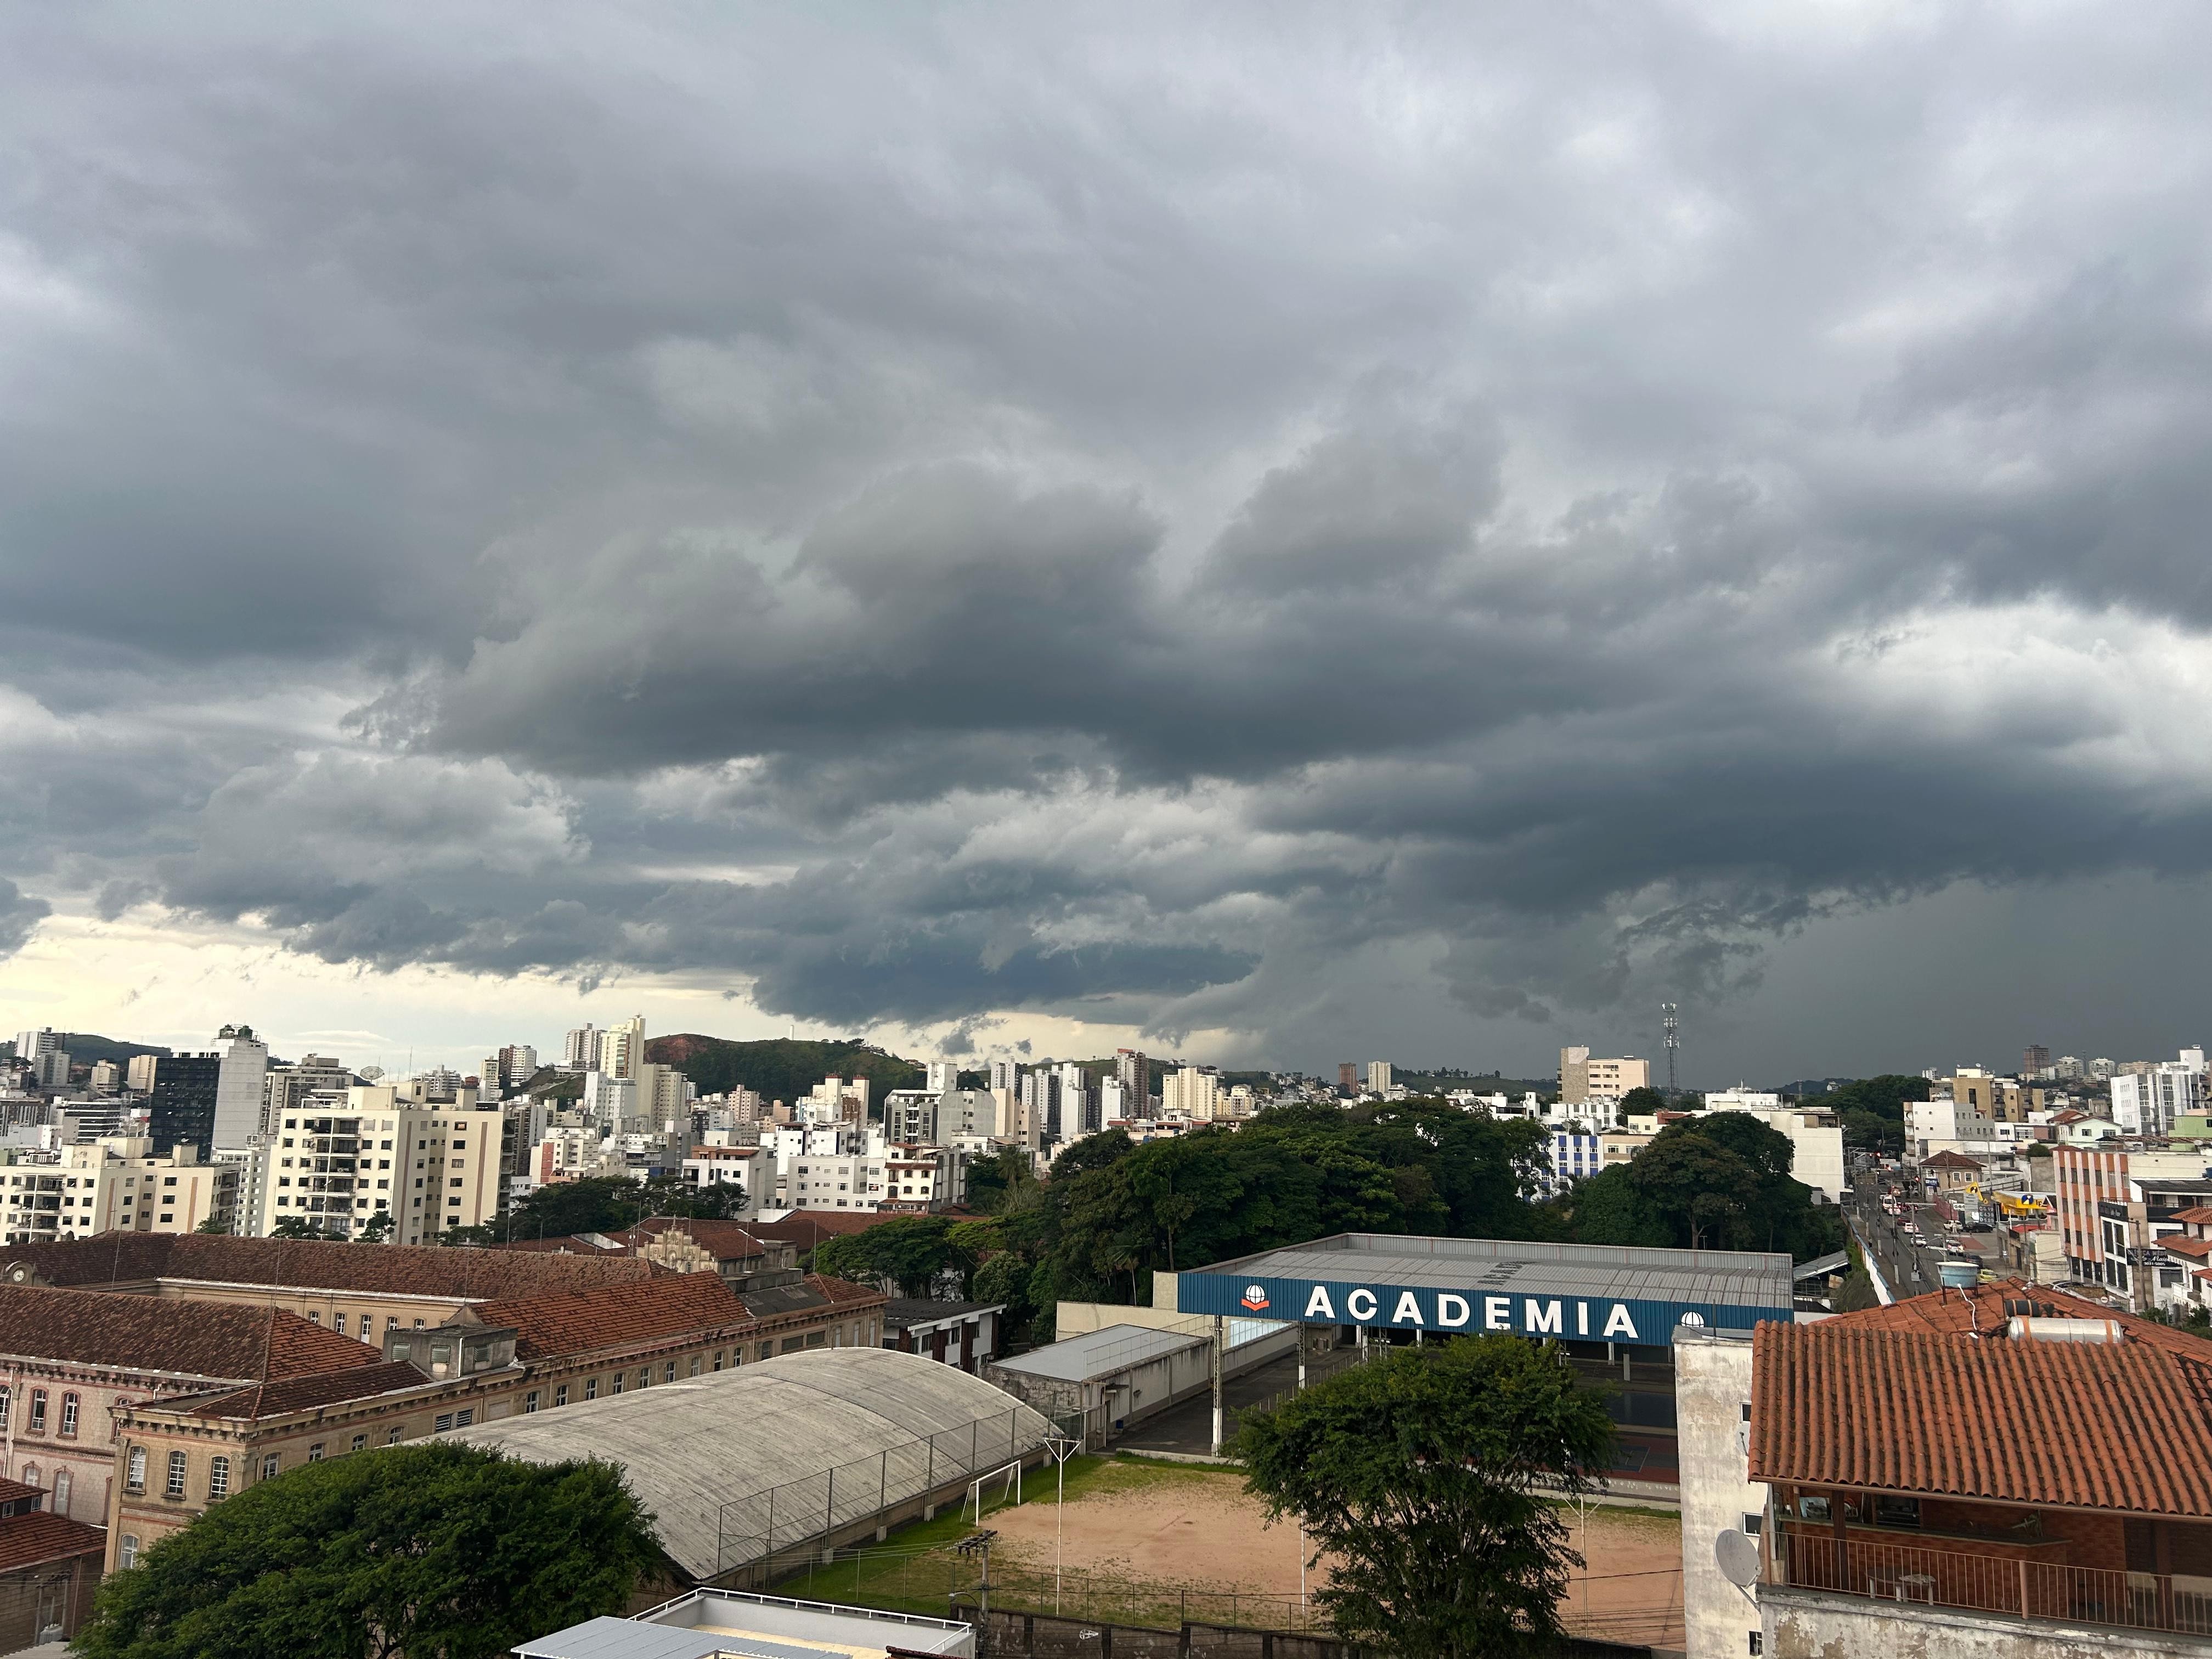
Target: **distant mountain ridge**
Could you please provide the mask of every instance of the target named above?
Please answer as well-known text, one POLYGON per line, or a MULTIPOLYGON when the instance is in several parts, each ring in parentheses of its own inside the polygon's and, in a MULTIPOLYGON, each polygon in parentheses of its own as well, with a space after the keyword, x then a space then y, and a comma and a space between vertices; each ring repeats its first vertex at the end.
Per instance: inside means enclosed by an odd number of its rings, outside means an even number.
POLYGON ((674 1066, 695 1084, 702 1094, 726 1093, 735 1085, 754 1090, 765 1099, 797 1100, 829 1076, 867 1078, 872 1084, 872 1102, 879 1102, 890 1089, 921 1087, 927 1078, 924 1066, 861 1042, 784 1039, 744 1042, 695 1034, 678 1034, 647 1039, 645 1058, 651 1063, 674 1066))

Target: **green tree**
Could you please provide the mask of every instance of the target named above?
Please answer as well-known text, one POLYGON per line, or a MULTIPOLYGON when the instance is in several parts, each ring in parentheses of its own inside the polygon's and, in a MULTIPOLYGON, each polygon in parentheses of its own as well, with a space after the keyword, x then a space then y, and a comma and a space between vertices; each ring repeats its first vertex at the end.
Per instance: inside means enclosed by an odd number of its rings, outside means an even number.
POLYGON ((1108 1168, 1134 1152, 1135 1145, 1125 1130, 1115 1127, 1072 1142, 1054 1158, 1048 1172, 1053 1182, 1068 1181, 1093 1170, 1108 1168))
POLYGON ((1247 1413, 1233 1447, 1272 1519, 1294 1516, 1304 1525, 1316 1555, 1332 1559, 1330 1583, 1316 1595, 1343 1636, 1405 1659, 1479 1659, 1550 1651, 1563 1636, 1556 1607, 1580 1562, 1551 1497, 1577 1495, 1607 1461, 1614 1433, 1599 1394, 1583 1387, 1558 1349, 1495 1335, 1389 1351, 1379 1362, 1346 1370, 1271 1412, 1247 1413))
POLYGON ((331 1237, 302 1216, 284 1216, 278 1218, 271 1228, 270 1237, 281 1239, 323 1240, 331 1237))
POLYGON ((491 1659, 546 1630, 617 1612, 660 1558, 652 1518, 627 1491, 615 1466, 598 1462, 543 1465, 505 1459, 485 1449, 434 1442, 310 1463, 234 1494, 146 1551, 136 1568, 112 1575, 100 1585, 94 1617, 75 1640, 83 1659, 491 1659))
POLYGON ((814 1271, 831 1276, 895 1289, 906 1297, 925 1298, 933 1296, 939 1282, 948 1271, 973 1272, 974 1259, 964 1255, 954 1239, 955 1220, 945 1216, 900 1216, 855 1233, 825 1239, 814 1250, 814 1271))
POLYGON ((1648 1115, 1673 1108, 1673 1103, 1662 1091, 1654 1087, 1646 1085, 1632 1089, 1620 1098, 1617 1110, 1618 1115, 1648 1115))
POLYGON ((374 1213, 355 1235, 355 1242, 367 1243, 380 1243, 388 1240, 394 1224, 392 1212, 386 1211, 380 1211, 374 1213))
POLYGON ((552 1237, 585 1232, 616 1231, 635 1225, 647 1213, 638 1183, 621 1176, 548 1183, 536 1188, 510 1211, 510 1225, 501 1231, 514 1237, 552 1237))
POLYGON ((196 1232, 205 1235, 228 1235, 231 1231, 230 1225, 217 1217, 211 1216, 195 1229, 196 1232))

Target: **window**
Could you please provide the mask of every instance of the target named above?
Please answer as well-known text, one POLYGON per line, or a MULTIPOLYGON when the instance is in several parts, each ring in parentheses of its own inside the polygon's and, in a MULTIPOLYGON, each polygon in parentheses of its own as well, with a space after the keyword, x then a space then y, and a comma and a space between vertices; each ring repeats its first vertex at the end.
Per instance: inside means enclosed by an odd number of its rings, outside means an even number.
POLYGON ((569 1388, 568 1384, 563 1383, 557 1386, 555 1391, 554 1404, 556 1407, 564 1406, 568 1403, 569 1388))
POLYGON ((136 1534, 125 1534, 120 1536, 118 1553, 118 1567, 127 1569, 134 1567, 140 1541, 136 1534))
POLYGON ((1741 1529, 1746 1535, 1756 1538, 1761 1534, 1763 1528, 1763 1514, 1746 1512, 1741 1518, 1741 1529))
MULTIPOLYGON (((672 1360, 665 1363, 663 1381, 672 1382, 678 1379, 678 1364, 672 1360)), ((696 1373, 696 1363, 695 1358, 693 1368, 696 1373)))
POLYGON ((637 1385, 641 1389, 649 1386, 651 1382, 651 1366, 641 1367, 638 1374, 637 1385))
POLYGON ((598 1378, 594 1376, 587 1379, 585 1384, 584 1395, 586 1401, 594 1400, 598 1395, 598 1378))
POLYGON ((187 1459, 185 1452, 176 1450, 168 1454, 166 1495, 181 1499, 185 1492, 187 1459))
POLYGON ((357 1433, 351 1437, 350 1450, 358 1453, 365 1448, 368 1436, 364 1433, 357 1433))
POLYGON ((716 1350, 713 1357, 713 1370, 718 1372, 724 1368, 725 1358, 724 1351, 716 1350))
POLYGON ((400 1328, 398 1316, 387 1316, 386 1328, 386 1331, 396 1331, 400 1328))
POLYGON ((455 1419, 457 1426, 470 1426, 473 1421, 473 1407, 459 1411, 455 1419))
POLYGON ((336 1334, 344 1334, 346 1331, 346 1316, 343 1312, 334 1313, 332 1328, 336 1334))
POLYGON ((453 1413, 439 1413, 434 1421, 434 1431, 441 1432, 450 1431, 453 1426, 454 1421, 453 1413))
POLYGON ((395 1445, 400 1443, 404 1431, 402 1427, 395 1426, 387 1432, 386 1445, 395 1445))
POLYGON ((310 1463, 322 1461, 325 1454, 325 1443, 315 1443, 310 1445, 307 1459, 310 1463))
POLYGON ((5 1431, 9 1425, 12 1399, 12 1391, 7 1385, 0 1384, 0 1431, 5 1431))
POLYGON ((1763 1632, 1754 1630, 1747 1632, 1747 1653, 1753 1659, 1759 1659, 1763 1654, 1763 1632))
POLYGON ((692 1376, 700 1376, 702 1369, 702 1356, 694 1355, 690 1358, 688 1374, 692 1376))
POLYGON ((147 1468, 147 1450, 142 1447, 132 1447, 129 1452, 126 1460, 126 1490, 134 1492, 143 1492, 145 1488, 147 1468))
POLYGON ((44 1433, 46 1427, 48 1394, 45 1389, 33 1389, 31 1395, 28 1430, 34 1433, 44 1433))
POLYGON ((52 1491, 52 1512, 64 1516, 68 1515, 73 1478, 71 1471, 63 1468, 55 1474, 52 1491))
POLYGON ((227 1496, 230 1488, 231 1459, 226 1455, 217 1455, 210 1458, 208 1488, 208 1494, 210 1501, 227 1496))
POLYGON ((523 1409, 526 1414, 534 1413, 539 1410, 539 1395, 538 1391, 531 1391, 526 1394, 523 1409))
POLYGON ((617 1372, 611 1376, 611 1394, 619 1395, 625 1390, 626 1373, 617 1372))
POLYGON ((261 1468, 261 1480, 274 1479, 281 1470, 281 1455, 271 1451, 263 1457, 261 1468))

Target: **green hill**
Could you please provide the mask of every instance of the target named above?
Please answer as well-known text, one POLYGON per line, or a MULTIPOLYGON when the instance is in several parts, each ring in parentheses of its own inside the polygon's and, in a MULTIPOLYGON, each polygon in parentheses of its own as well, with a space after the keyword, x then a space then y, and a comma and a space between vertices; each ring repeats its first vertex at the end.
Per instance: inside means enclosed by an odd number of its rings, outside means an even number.
POLYGON ((878 1102, 890 1089, 921 1087, 926 1079, 924 1066, 860 1042, 779 1039, 744 1042, 691 1033, 648 1039, 645 1058, 652 1063, 674 1066, 695 1084, 702 1094, 720 1094, 738 1085, 757 1091, 764 1099, 797 1100, 829 1076, 868 1078, 872 1101, 878 1102))

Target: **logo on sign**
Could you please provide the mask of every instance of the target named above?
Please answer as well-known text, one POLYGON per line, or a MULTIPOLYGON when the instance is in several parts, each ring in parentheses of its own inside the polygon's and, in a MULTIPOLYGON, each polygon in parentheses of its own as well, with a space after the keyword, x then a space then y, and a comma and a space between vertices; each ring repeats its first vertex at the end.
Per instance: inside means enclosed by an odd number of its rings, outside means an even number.
POLYGON ((1269 1297, 1265 1289, 1258 1285, 1249 1285, 1246 1288, 1241 1300, 1243 1306, 1255 1312, 1265 1310, 1269 1304, 1269 1297))

